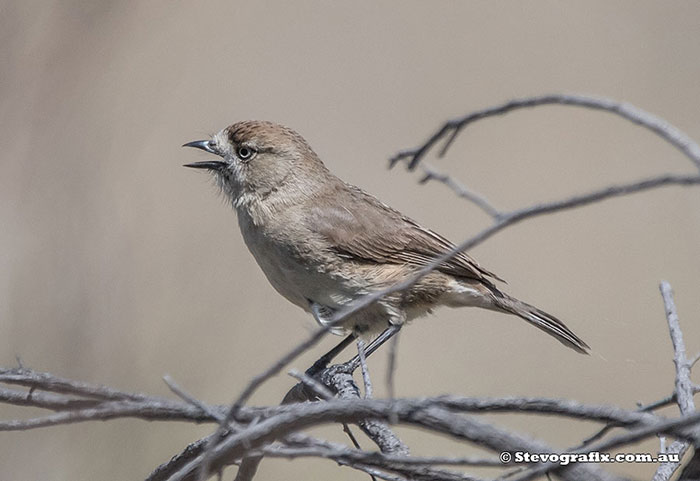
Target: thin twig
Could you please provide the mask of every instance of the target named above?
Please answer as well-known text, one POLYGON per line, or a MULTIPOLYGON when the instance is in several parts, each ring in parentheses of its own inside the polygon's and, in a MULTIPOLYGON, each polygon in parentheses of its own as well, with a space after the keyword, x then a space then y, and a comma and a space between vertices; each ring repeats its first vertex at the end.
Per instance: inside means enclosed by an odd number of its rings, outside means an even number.
MULTIPOLYGON (((361 450, 361 447, 356 437, 350 428, 349 424, 347 423, 342 423, 343 428, 343 432, 347 435, 355 449, 360 450, 361 450)), ((372 481, 376 481, 376 479, 374 475, 370 474, 372 481)))
MULTIPOLYGON (((307 394, 310 399, 312 393, 314 393, 322 399, 329 400, 334 397, 333 393, 325 386, 310 376, 293 369, 288 372, 289 375, 299 380, 301 385, 307 388, 312 392, 307 394)), ((246 456, 242 459, 234 481, 248 481, 252 480, 263 458, 262 452, 260 455, 250 455, 246 456)), ((289 392, 283 400, 284 404, 288 400, 289 392)))
POLYGON ((365 398, 370 399, 373 397, 373 392, 372 385, 367 364, 367 361, 365 353, 365 341, 358 337, 357 342, 357 347, 361 370, 363 379, 364 389, 365 390, 364 395, 365 398))
POLYGON ((408 159, 410 170, 414 168, 433 146, 446 136, 451 135, 439 155, 444 155, 458 133, 471 123, 490 117, 504 114, 518 109, 555 104, 576 106, 608 112, 622 117, 651 131, 678 149, 700 169, 700 147, 687 135, 665 120, 630 104, 618 102, 611 99, 573 94, 550 94, 545 95, 512 100, 502 104, 473 112, 461 117, 448 121, 429 138, 424 144, 419 147, 402 151, 396 154, 390 161, 391 167, 400 160, 408 159))
MULTIPOLYGON (((329 452, 345 457, 355 459, 366 464, 373 464, 382 462, 406 465, 439 465, 493 467, 504 467, 503 461, 494 457, 474 457, 416 456, 362 451, 356 446, 357 450, 348 450, 346 446, 321 440, 302 434, 294 434, 284 439, 285 446, 293 448, 318 450, 317 454, 325 457, 329 452)), ((285 448, 276 447, 291 456, 298 454, 285 448)))
POLYGON ((647 411, 647 412, 662 408, 670 405, 675 403, 677 398, 676 397, 676 392, 662 399, 646 404, 638 403, 638 411, 647 411))
POLYGON ((698 352, 694 357, 687 361, 688 365, 688 366, 691 370, 700 359, 700 352, 698 352))
POLYGON ((119 391, 103 385, 81 382, 68 379, 33 370, 29 370, 23 367, 18 368, 4 369, 0 369, 0 383, 20 385, 57 393, 68 393, 88 397, 107 400, 138 400, 151 399, 154 397, 143 394, 119 391))
POLYGON ((386 379, 388 396, 390 400, 395 398, 395 375, 397 363, 397 349, 400 336, 398 332, 390 341, 388 356, 386 379))
POLYGON ((72 395, 56 394, 37 391, 35 387, 31 387, 29 391, 22 391, 4 388, 0 388, 0 402, 13 405, 33 407, 60 411, 61 410, 79 409, 98 406, 104 402, 102 399, 76 397, 72 395))
POLYGON ((503 214, 495 207, 482 195, 472 191, 448 174, 442 173, 438 171, 433 167, 423 163, 422 167, 425 175, 420 179, 419 183, 423 184, 433 180, 441 182, 455 192, 458 196, 471 202, 481 209, 491 217, 495 219, 501 218, 503 214))
POLYGON ((202 453, 209 439, 212 435, 206 437, 191 443, 181 452, 167 462, 162 464, 152 471, 146 479, 145 481, 168 481, 172 475, 188 463, 196 458, 202 453))
MULTIPOLYGON (((458 413, 525 413, 568 418, 605 423, 616 423, 622 426, 652 425, 663 419, 651 413, 633 411, 607 405, 591 405, 569 400, 546 398, 511 397, 497 398, 476 398, 448 395, 418 398, 399 398, 391 400, 363 400, 354 392, 358 389, 353 384, 351 374, 342 372, 327 374, 333 381, 324 381, 324 384, 335 383, 334 387, 339 393, 340 399, 335 399, 324 404, 329 409, 344 410, 355 404, 361 404, 370 409, 396 408, 398 410, 419 410, 436 407, 458 413), (348 383, 345 388, 341 383, 348 383)), ((260 419, 268 419, 277 416, 304 412, 307 405, 287 405, 264 408, 247 408, 240 413, 243 420, 260 419)))
POLYGON ((267 456, 291 459, 302 457, 315 457, 331 459, 346 466, 352 466, 358 464, 396 473, 414 480, 475 481, 475 477, 451 471, 432 467, 439 464, 451 465, 464 465, 494 467, 503 467, 502 463, 496 459, 427 457, 416 458, 373 452, 368 452, 349 448, 343 445, 308 438, 304 436, 294 435, 294 442, 287 440, 286 444, 277 444, 266 447, 264 451, 267 456))
POLYGON ((238 411, 247 401, 250 397, 261 384, 271 377, 279 373, 287 364, 319 342, 329 331, 329 327, 320 328, 316 330, 304 341, 296 346, 280 358, 267 369, 258 375, 254 376, 235 401, 231 405, 231 407, 226 417, 227 422, 235 418, 238 411))
POLYGON ((21 431, 39 428, 89 421, 103 421, 120 418, 135 418, 153 421, 167 421, 182 420, 201 423, 214 421, 210 416, 204 413, 200 409, 181 403, 172 402, 166 403, 156 401, 145 400, 141 402, 131 401, 111 401, 102 403, 96 407, 61 411, 45 416, 21 420, 0 421, 0 431, 21 431))
POLYGON ((322 399, 327 400, 333 399, 334 395, 327 387, 313 378, 305 374, 300 372, 295 369, 291 369, 288 373, 291 377, 293 377, 305 385, 310 389, 317 395, 322 399))
POLYGON ((357 449, 361 449, 359 442, 352 431, 351 430, 348 424, 349 423, 342 423, 343 429, 343 430, 346 434, 350 440, 353 446, 357 449))
POLYGON ((364 472, 369 475, 373 478, 378 478, 382 479, 386 481, 409 481, 406 477, 389 474, 365 465, 359 464, 355 464, 339 463, 345 465, 364 472))
POLYGON ((212 408, 208 405, 200 401, 183 390, 169 375, 164 375, 163 380, 172 392, 190 404, 208 415, 219 423, 224 423, 224 415, 220 412, 212 408))
POLYGON ((234 480, 235 481, 248 481, 252 480, 264 456, 260 455, 261 456, 247 456, 242 459, 234 480))
MULTIPOLYGON (((621 427, 620 423, 609 423, 598 431, 586 438, 577 446, 570 448, 571 451, 581 450, 593 442, 601 438, 611 430, 617 427, 621 427)), ((657 409, 663 408, 676 402, 676 393, 659 400, 646 404, 639 403, 636 412, 651 412, 657 409)), ((700 392, 700 389, 696 389, 694 385, 693 394, 700 392)))

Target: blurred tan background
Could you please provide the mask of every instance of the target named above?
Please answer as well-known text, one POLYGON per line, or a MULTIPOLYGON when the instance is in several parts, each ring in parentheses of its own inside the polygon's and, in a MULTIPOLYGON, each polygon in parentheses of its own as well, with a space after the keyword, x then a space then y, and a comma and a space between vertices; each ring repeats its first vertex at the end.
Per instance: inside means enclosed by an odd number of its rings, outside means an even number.
MULTIPOLYGON (((33 368, 124 389, 170 395, 161 378, 166 372, 190 392, 209 402, 230 402, 249 378, 306 335, 313 325, 308 316, 274 293, 242 243, 234 215, 203 173, 182 168, 180 164, 205 159, 204 154, 179 147, 241 119, 271 119, 300 131, 334 172, 457 242, 488 224, 486 216, 439 185, 417 186, 418 175, 385 168, 393 152, 420 143, 446 119, 515 97, 554 92, 589 93, 627 101, 667 119, 700 140, 700 2, 493 2, 232 2, 1 1, 0 5, 0 365, 14 366, 16 355, 33 368)), ((666 396, 673 390, 672 352, 658 288, 661 278, 672 282, 690 354, 700 349, 700 189, 667 188, 526 222, 501 233, 471 252, 480 262, 509 281, 509 292, 557 314, 594 348, 591 357, 577 355, 516 318, 472 310, 444 311, 415 323, 401 335, 396 391, 402 396, 454 393, 473 396, 532 395, 559 397, 631 407, 666 396)), ((464 132, 446 159, 429 160, 506 209, 667 172, 693 172, 687 160, 652 134, 608 114, 563 107, 548 107, 481 122, 464 132)), ((121 420, 0 435, 0 473, 3 480, 140 479, 210 427, 121 420)), ((489 417, 563 449, 593 432, 595 426, 544 418, 489 417)), ((264 461, 258 479, 367 479, 362 475, 327 461, 264 461)), ((452 442, 401 429, 416 454, 467 454, 452 442)), ((294 381, 282 375, 261 388, 253 403, 277 403, 294 381)), ((370 363, 379 392, 383 393, 385 354, 379 353, 370 363)), ((616 471, 647 479, 655 466, 615 466, 616 471)), ((332 338, 293 365, 301 370, 338 339, 332 338)), ((1 407, 2 419, 26 415, 22 410, 1 407)), ((322 434, 343 441, 341 429, 331 426, 322 434)), ((649 441, 637 450, 655 452, 659 443, 649 441)))

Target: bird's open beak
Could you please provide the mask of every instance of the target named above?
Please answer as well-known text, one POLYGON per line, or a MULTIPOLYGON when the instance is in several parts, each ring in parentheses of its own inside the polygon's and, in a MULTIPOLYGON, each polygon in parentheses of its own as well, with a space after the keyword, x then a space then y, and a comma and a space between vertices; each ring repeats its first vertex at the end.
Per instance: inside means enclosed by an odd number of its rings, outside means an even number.
MULTIPOLYGON (((226 162, 218 161, 202 161, 188 164, 184 164, 185 167, 203 169, 214 170, 216 171, 221 170, 227 166, 226 162)), ((190 147, 197 148, 216 155, 222 155, 215 148, 213 142, 209 140, 199 140, 184 144, 183 147, 190 147)))

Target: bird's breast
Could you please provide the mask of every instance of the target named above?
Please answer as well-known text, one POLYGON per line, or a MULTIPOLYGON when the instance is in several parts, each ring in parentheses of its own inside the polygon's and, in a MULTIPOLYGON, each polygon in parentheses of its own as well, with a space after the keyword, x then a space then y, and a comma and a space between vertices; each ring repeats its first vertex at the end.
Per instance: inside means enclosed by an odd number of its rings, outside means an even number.
POLYGON ((242 235, 247 246, 270 283, 276 291, 293 303, 309 311, 308 300, 336 309, 344 306, 363 293, 362 288, 356 281, 345 277, 333 267, 334 259, 325 258, 323 252, 301 233, 296 232, 298 240, 289 239, 291 230, 287 229, 284 236, 269 227, 256 225, 246 215, 239 215, 239 223, 242 235))

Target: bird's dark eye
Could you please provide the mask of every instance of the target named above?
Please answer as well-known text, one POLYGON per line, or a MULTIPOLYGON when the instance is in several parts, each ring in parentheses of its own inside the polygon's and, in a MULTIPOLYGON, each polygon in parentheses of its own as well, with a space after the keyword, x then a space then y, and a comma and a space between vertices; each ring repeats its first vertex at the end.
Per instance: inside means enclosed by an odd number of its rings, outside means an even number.
POLYGON ((238 157, 242 160, 246 160, 250 159, 253 155, 254 154, 254 150, 252 148, 244 146, 240 146, 237 151, 237 153, 238 157))

